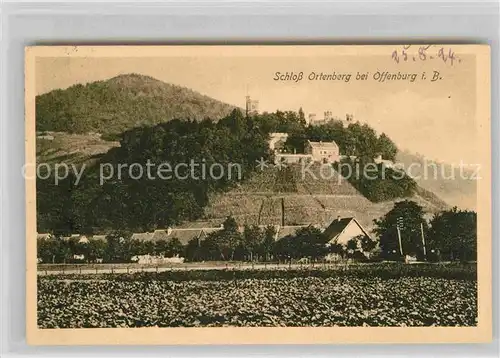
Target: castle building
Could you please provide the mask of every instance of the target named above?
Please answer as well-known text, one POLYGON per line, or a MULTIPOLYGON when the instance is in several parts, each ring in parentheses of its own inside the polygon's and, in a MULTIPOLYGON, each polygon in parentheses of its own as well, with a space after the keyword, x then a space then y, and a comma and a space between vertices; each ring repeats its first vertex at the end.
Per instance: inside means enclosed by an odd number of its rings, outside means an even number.
POLYGON ((344 128, 345 127, 349 125, 349 124, 353 123, 354 116, 352 115, 354 114, 346 114, 345 121, 343 121, 344 128))
POLYGON ((250 96, 246 96, 246 116, 258 114, 259 112, 259 101, 257 100, 252 100, 250 96))
POLYGON ((288 133, 271 133, 268 144, 270 149, 274 151, 275 159, 275 164, 280 162, 289 164, 298 163, 318 162, 321 163, 332 163, 340 161, 341 157, 339 147, 334 141, 328 142, 319 142, 307 141, 304 153, 287 153, 284 147, 284 145, 288 137, 288 133))
POLYGON ((340 161, 340 154, 339 147, 334 141, 330 142, 313 142, 308 140, 305 147, 305 154, 308 154, 312 156, 313 161, 317 162, 326 163, 332 163, 340 161))

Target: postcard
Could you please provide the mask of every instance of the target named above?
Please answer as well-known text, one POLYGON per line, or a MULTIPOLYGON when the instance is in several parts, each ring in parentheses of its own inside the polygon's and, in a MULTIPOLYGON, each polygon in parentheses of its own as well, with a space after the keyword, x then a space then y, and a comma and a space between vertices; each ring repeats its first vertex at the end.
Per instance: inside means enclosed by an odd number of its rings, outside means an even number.
POLYGON ((29 345, 225 344, 430 343, 490 342, 492 338, 491 245, 490 50, 488 45, 403 44, 355 46, 318 45, 35 46, 25 48, 26 162, 22 170, 26 184, 26 321, 29 345))

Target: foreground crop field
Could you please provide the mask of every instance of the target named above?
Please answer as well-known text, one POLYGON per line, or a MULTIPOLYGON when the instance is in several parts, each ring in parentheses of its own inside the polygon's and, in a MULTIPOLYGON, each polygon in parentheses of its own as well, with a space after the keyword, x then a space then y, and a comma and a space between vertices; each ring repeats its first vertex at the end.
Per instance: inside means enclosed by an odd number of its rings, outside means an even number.
POLYGON ((461 280, 438 277, 373 277, 336 274, 331 276, 324 273, 320 275, 294 277, 285 273, 271 278, 252 278, 192 280, 146 277, 130 279, 129 275, 80 278, 76 276, 38 277, 38 326, 44 328, 169 326, 338 326, 473 326, 477 324, 477 281, 472 279, 461 280))

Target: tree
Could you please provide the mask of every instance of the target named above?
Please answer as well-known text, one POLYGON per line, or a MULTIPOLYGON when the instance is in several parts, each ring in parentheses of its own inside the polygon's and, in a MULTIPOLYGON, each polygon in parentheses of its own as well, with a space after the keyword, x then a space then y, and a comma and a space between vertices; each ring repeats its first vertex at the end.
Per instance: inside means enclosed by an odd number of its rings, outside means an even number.
POLYGON ((398 220, 401 224, 400 229, 403 255, 417 255, 422 257, 423 253, 423 249, 421 237, 421 223, 424 228, 424 232, 428 230, 428 225, 424 218, 424 213, 423 208, 414 201, 404 200, 395 203, 394 207, 382 218, 374 220, 375 226, 374 232, 380 237, 380 245, 384 255, 387 257, 397 257, 400 253, 399 243, 397 230, 398 220))
POLYGON ((284 258, 297 259, 304 257, 315 259, 325 255, 328 251, 325 240, 321 232, 318 228, 311 226, 301 228, 293 235, 289 235, 277 241, 274 250, 276 256, 284 258))
POLYGON ((244 228, 242 244, 244 252, 249 255, 249 260, 252 261, 254 260, 254 255, 260 246, 261 246, 264 239, 264 234, 260 228, 256 225, 248 226, 246 224, 244 228))
POLYGON ((198 259, 203 260, 219 260, 222 256, 223 261, 225 258, 221 252, 221 249, 219 239, 219 232, 213 232, 207 236, 207 238, 201 241, 198 251, 198 259))
POLYGON ((368 254, 368 255, 376 248, 377 244, 377 242, 369 237, 365 235, 361 235, 357 237, 357 239, 360 243, 361 248, 363 252, 368 254))
POLYGON ((347 242, 346 247, 346 248, 348 256, 354 256, 355 252, 358 251, 358 239, 356 238, 352 238, 347 242))
POLYGON ((174 237, 169 242, 169 255, 174 256, 179 256, 183 254, 184 250, 184 244, 183 246, 179 239, 174 237))
POLYGON ((144 242, 144 254, 153 255, 157 254, 156 253, 156 246, 154 242, 149 240, 144 242))
POLYGON ((129 242, 129 247, 130 255, 131 257, 146 254, 147 252, 145 244, 146 242, 142 240, 134 239, 130 239, 129 242))
POLYGON ((476 260, 477 254, 477 215, 475 211, 459 210, 456 206, 453 209, 440 212, 434 215, 430 223, 431 227, 426 238, 427 253, 432 256, 432 251, 439 252, 444 256, 452 260, 459 260, 463 261, 476 260))
POLYGON ((169 256, 170 254, 170 246, 168 241, 164 239, 161 239, 154 242, 155 247, 154 249, 155 255, 162 256, 169 256))
POLYGON ((396 159, 396 154, 397 156, 398 149, 394 142, 384 133, 382 133, 378 139, 377 144, 377 154, 379 154, 385 159, 387 159, 393 161, 396 159))
POLYGON ((305 126, 306 123, 304 111, 303 111, 302 107, 300 107, 298 113, 299 120, 301 124, 305 126))
POLYGON ((309 226, 304 228, 299 229, 296 233, 296 239, 300 247, 300 252, 297 253, 296 256, 302 256, 301 253, 303 253, 303 256, 310 257, 314 259, 317 259, 323 256, 327 253, 326 242, 322 234, 321 230, 313 226, 309 226))
MULTIPOLYGON (((86 170, 77 187, 74 176, 70 176, 57 185, 53 185, 53 180, 40 180, 37 184, 37 214, 39 232, 52 232, 65 236, 78 232, 106 231, 121 228, 137 232, 148 231, 177 224, 183 221, 192 221, 202 216, 210 194, 226 190, 255 171, 255 160, 262 158, 269 159, 270 154, 267 141, 267 133, 262 126, 264 122, 257 117, 245 118, 237 108, 229 115, 220 119, 217 123, 207 118, 200 122, 187 119, 170 121, 152 126, 137 127, 127 130, 120 135, 120 146, 111 149, 86 170), (160 165, 169 163, 173 166, 186 163, 186 158, 194 160, 194 166, 181 171, 169 180, 162 179, 156 172, 160 165), (222 164, 239 163, 237 167, 233 166, 222 178, 216 179, 204 172, 200 163, 204 163, 207 169, 214 163, 222 164), (128 170, 120 170, 120 180, 117 175, 119 166, 138 164, 145 168, 147 163, 152 163, 151 174, 148 170, 137 180, 137 170, 132 176, 128 170), (100 185, 100 162, 115 168, 110 178, 100 185)), ((274 116, 277 122, 282 119, 285 124, 295 123, 294 115, 283 112, 281 117, 274 116)), ((140 114, 147 117, 147 113, 140 114)))
POLYGON ((105 257, 105 261, 110 262, 129 262, 131 258, 130 242, 131 234, 130 232, 119 230, 109 233, 106 237, 107 244, 106 246, 105 257))
POLYGON ((66 255, 65 252, 65 246, 63 240, 59 238, 55 237, 51 237, 46 239, 37 239, 37 257, 41 259, 45 263, 59 263, 64 261, 66 255))
POLYGON ((220 253, 222 260, 233 260, 235 249, 240 245, 241 241, 241 235, 238 229, 238 225, 233 217, 229 216, 223 223, 223 229, 215 233, 217 235, 213 235, 218 239, 216 243, 220 253))
POLYGON ((94 262, 98 259, 102 259, 104 257, 106 250, 106 242, 102 240, 90 238, 88 243, 87 246, 87 250, 85 256, 88 262, 94 262))
POLYGON ((289 260, 295 257, 296 250, 294 250, 293 241, 296 238, 292 235, 287 235, 274 243, 272 252, 274 257, 280 261, 283 260, 289 260))
POLYGON ((269 225, 264 229, 263 242, 262 240, 260 251, 265 260, 268 261, 270 260, 270 257, 273 251, 273 247, 275 243, 276 229, 273 225, 269 225))

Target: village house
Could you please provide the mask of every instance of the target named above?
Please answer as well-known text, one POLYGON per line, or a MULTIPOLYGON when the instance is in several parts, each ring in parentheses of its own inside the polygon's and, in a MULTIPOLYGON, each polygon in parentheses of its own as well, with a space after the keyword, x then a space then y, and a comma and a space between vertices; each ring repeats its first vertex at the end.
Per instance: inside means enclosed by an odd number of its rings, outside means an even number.
MULTIPOLYGON (((336 219, 324 230, 323 235, 327 243, 327 247, 335 244, 339 244, 346 248, 348 242, 353 239, 357 237, 366 237, 371 239, 371 237, 367 230, 365 230, 361 224, 353 217, 341 218, 340 216, 336 219)), ((361 249, 360 244, 358 241, 358 249, 361 249)))
POLYGON ((366 231, 363 227, 354 217, 350 217, 344 218, 338 217, 337 219, 333 220, 331 224, 324 230, 323 234, 326 239, 328 243, 346 245, 352 239, 359 236, 365 236, 371 238, 370 234, 366 231))

